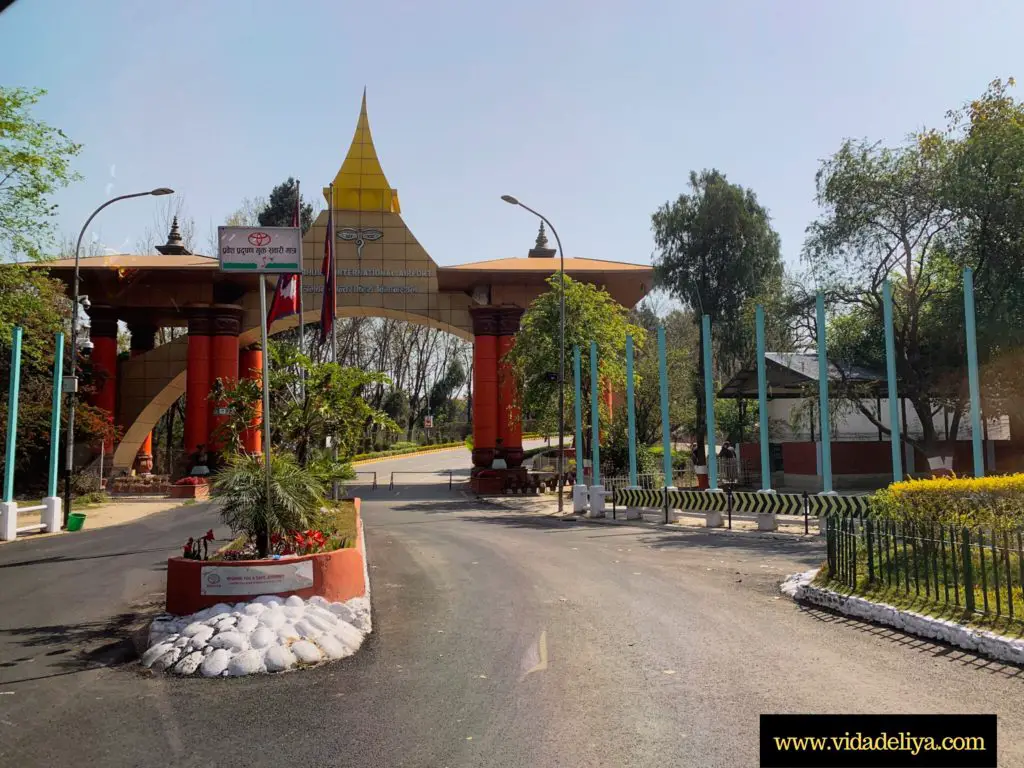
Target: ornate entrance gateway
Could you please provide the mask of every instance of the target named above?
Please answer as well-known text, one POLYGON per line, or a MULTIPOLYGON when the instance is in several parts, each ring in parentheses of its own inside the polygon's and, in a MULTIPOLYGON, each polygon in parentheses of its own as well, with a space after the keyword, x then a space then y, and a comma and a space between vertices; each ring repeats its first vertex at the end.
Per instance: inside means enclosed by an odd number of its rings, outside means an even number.
MULTIPOLYGON (((559 263, 542 230, 526 256, 439 267, 405 225, 397 191, 385 178, 371 135, 364 95, 355 133, 345 159, 324 194, 328 205, 303 238, 304 323, 319 322, 324 286, 320 271, 330 209, 335 213, 337 317, 371 316, 397 318, 442 329, 473 341, 473 466, 483 469, 500 457, 512 468, 522 462, 521 421, 512 378, 501 376, 501 359, 511 345, 525 307, 546 288, 544 281, 558 270, 559 263)), ((92 301, 93 363, 108 374, 93 403, 110 411, 125 432, 113 455, 113 472, 146 467, 150 435, 158 419, 184 393, 186 397, 184 451, 192 454, 200 446, 211 447, 211 435, 225 417, 209 398, 213 381, 259 375, 261 351, 250 346, 260 338, 259 290, 273 290, 257 276, 221 272, 216 258, 193 254, 183 247, 175 227, 157 255, 116 255, 81 259, 82 290, 92 301), (116 341, 117 319, 126 322, 132 337, 131 358, 118 361, 116 341), (187 327, 187 335, 157 347, 153 343, 155 327, 187 327)), ((565 258, 566 274, 605 288, 623 305, 633 307, 651 287, 653 270, 649 266, 581 258, 565 258)), ((51 273, 69 283, 73 277, 73 259, 46 263, 51 273)), ((292 315, 273 324, 271 334, 296 326, 300 318, 292 315)))

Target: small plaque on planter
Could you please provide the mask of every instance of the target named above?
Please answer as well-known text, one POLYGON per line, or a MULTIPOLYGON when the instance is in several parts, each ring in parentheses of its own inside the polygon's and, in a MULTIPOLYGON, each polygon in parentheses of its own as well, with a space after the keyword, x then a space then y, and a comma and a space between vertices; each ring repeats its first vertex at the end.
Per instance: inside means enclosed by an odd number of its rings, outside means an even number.
POLYGON ((201 595, 251 595, 272 594, 309 588, 314 585, 312 561, 306 560, 297 562, 283 562, 275 564, 231 567, 223 566, 203 566, 201 576, 201 595))

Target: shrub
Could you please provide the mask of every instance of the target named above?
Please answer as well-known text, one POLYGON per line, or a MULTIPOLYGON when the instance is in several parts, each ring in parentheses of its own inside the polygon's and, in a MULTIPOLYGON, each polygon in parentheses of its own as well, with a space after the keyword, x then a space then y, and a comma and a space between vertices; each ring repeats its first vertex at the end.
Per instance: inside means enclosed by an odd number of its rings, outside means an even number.
POLYGON ((958 526, 981 527, 994 530, 1013 530, 1024 527, 1024 473, 1014 475, 976 478, 942 477, 899 482, 877 492, 872 498, 872 507, 876 515, 899 521, 958 526))
POLYGON ((300 466, 291 454, 274 453, 271 460, 270 509, 267 504, 267 488, 263 458, 246 454, 231 454, 212 482, 213 495, 221 502, 221 515, 224 522, 236 533, 243 533, 256 540, 260 557, 266 556, 269 541, 265 538, 275 533, 318 528, 325 498, 323 482, 315 473, 300 466))

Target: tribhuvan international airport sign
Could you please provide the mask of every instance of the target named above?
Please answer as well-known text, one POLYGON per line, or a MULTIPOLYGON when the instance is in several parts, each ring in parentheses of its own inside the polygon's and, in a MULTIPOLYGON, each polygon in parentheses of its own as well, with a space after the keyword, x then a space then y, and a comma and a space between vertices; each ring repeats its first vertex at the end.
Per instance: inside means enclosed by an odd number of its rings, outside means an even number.
POLYGON ((218 255, 221 269, 225 271, 267 273, 296 273, 301 271, 302 236, 300 228, 290 227, 247 227, 219 226, 218 231, 218 255))

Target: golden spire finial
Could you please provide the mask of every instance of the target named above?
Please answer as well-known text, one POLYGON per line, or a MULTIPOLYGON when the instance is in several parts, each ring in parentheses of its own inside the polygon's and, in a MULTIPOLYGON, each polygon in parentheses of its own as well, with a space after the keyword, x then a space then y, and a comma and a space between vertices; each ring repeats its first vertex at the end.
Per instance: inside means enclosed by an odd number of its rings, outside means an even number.
MULTIPOLYGON (((349 210, 400 213, 400 208, 397 191, 390 186, 381 167, 373 142, 368 119, 366 101, 366 88, 364 87, 360 112, 353 140, 343 163, 334 180, 334 195, 333 208, 340 210, 349 210)), ((329 204, 329 188, 324 188, 324 194, 329 204)))

